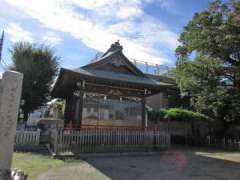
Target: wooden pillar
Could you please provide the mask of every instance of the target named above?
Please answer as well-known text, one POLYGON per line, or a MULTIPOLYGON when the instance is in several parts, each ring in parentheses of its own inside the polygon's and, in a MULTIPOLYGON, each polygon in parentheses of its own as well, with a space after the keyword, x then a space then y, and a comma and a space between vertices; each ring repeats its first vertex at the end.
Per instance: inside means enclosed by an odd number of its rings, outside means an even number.
POLYGON ((71 104, 71 116, 72 124, 74 125, 78 125, 78 114, 77 116, 78 112, 78 98, 79 97, 73 96, 71 104))
POLYGON ((70 120, 70 98, 68 97, 67 96, 66 100, 64 114, 64 124, 68 124, 70 120))
POLYGON ((142 129, 145 129, 146 121, 145 123, 146 118, 145 109, 146 100, 144 96, 142 99, 142 129))
POLYGON ((83 104, 83 98, 85 85, 85 81, 83 79, 81 82, 77 82, 78 91, 79 91, 78 95, 76 96, 75 111, 75 121, 76 123, 79 127, 80 129, 82 124, 82 120, 83 104))
POLYGON ((75 123, 74 120, 74 116, 75 110, 74 105, 75 107, 74 101, 74 97, 71 97, 69 103, 69 123, 70 123, 74 124, 75 123))
POLYGON ((75 117, 74 119, 75 111, 75 103, 76 101, 73 96, 70 96, 66 98, 66 103, 64 115, 64 123, 65 125, 68 124, 72 123, 73 125, 75 122, 75 117))
POLYGON ((81 106, 82 98, 82 93, 80 90, 77 95, 74 95, 71 99, 69 105, 70 103, 69 108, 69 119, 70 119, 68 123, 70 123, 71 120, 71 122, 74 126, 75 127, 80 127, 81 125, 81 116, 82 108, 81 110, 82 104, 81 106))
POLYGON ((85 91, 81 90, 79 95, 78 102, 78 123, 80 128, 81 128, 82 122, 82 118, 83 104, 83 98, 84 92, 85 91))

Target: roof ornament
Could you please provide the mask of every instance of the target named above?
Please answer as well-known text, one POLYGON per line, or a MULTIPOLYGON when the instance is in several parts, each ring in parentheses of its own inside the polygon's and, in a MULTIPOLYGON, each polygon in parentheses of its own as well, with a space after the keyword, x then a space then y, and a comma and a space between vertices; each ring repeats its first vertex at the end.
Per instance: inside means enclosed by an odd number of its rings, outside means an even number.
POLYGON ((119 41, 121 40, 117 40, 116 42, 111 45, 110 50, 111 51, 119 50, 122 51, 123 47, 121 46, 119 41))

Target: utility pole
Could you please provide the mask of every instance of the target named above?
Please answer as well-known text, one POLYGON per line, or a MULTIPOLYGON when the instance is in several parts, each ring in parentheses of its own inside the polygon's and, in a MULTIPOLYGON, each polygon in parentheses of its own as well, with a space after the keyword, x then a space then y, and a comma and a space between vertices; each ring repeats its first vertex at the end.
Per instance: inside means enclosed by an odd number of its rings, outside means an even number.
POLYGON ((4 32, 3 30, 2 35, 0 41, 0 64, 2 61, 2 54, 3 44, 4 36, 4 32))

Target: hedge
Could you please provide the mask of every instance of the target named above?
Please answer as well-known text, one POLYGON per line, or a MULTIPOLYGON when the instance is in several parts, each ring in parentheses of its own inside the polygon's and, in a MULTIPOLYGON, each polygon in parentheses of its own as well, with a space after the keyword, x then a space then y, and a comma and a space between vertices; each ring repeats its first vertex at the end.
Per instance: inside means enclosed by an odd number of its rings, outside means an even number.
POLYGON ((149 112, 149 120, 155 122, 168 120, 171 121, 208 121, 210 120, 209 117, 208 117, 203 114, 189 110, 185 109, 175 108, 171 108, 167 109, 162 109, 158 112, 153 112, 155 111, 149 112))

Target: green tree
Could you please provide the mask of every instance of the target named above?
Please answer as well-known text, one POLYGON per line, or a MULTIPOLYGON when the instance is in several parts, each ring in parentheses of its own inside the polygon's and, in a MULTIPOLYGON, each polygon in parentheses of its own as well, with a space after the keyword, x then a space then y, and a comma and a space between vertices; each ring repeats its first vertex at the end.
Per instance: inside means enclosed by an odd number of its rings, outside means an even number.
POLYGON ((217 87, 226 85, 224 80, 223 82, 221 77, 223 74, 223 68, 221 67, 222 61, 202 56, 197 56, 193 61, 189 60, 178 60, 177 63, 175 72, 176 74, 176 81, 182 93, 190 95, 190 96, 197 95, 201 92, 206 91, 215 91, 217 87))
POLYGON ((205 114, 215 120, 215 121, 219 126, 221 131, 225 131, 231 123, 232 124, 239 123, 240 111, 240 94, 235 91, 233 93, 232 89, 227 86, 228 82, 223 79, 225 71, 222 65, 222 61, 216 59, 212 59, 208 57, 198 57, 192 61, 188 60, 178 61, 176 69, 176 77, 177 83, 183 96, 187 96, 190 97, 192 106, 193 109, 205 114))
POLYGON ((11 69, 18 71, 24 74, 22 93, 22 99, 24 100, 24 104, 22 108, 24 115, 24 120, 27 120, 28 114, 40 106, 48 100, 49 95, 51 86, 56 75, 58 71, 59 62, 59 58, 55 55, 53 50, 47 46, 41 45, 34 45, 29 43, 21 42, 20 43, 16 43, 10 51, 11 52, 13 64, 11 69))
POLYGON ((184 58, 188 57, 191 53, 195 51, 199 55, 209 56, 213 58, 220 59, 222 60, 225 66, 225 78, 227 78, 229 83, 235 88, 240 89, 240 24, 240 1, 236 0, 233 0, 228 3, 223 3, 219 0, 217 0, 210 4, 209 9, 200 13, 196 13, 191 21, 187 25, 181 35, 179 40, 181 44, 176 50, 176 54, 177 54, 179 58, 184 58))
POLYGON ((182 94, 190 96, 193 107, 196 110, 212 117, 221 125, 223 132, 227 129, 230 124, 239 123, 240 115, 240 43, 240 1, 233 1, 226 3, 217 0, 210 4, 209 9, 200 13, 196 13, 191 21, 187 25, 181 35, 179 40, 181 44, 176 50, 176 53, 178 58, 176 70, 176 75, 177 83, 180 88, 182 94), (192 60, 189 58, 192 53, 196 54, 196 58, 192 60))

